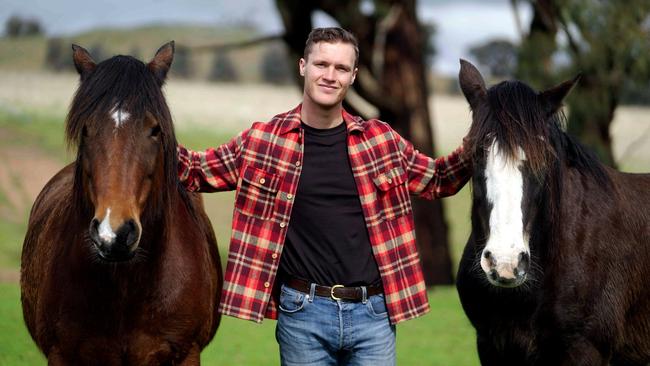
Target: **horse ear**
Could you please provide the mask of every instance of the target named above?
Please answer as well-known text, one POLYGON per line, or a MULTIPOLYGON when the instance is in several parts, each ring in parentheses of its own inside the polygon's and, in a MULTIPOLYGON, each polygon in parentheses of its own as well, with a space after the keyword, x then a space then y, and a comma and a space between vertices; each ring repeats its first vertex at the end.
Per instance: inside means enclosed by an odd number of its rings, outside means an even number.
POLYGON ((82 80, 92 71, 97 67, 95 62, 90 55, 87 50, 82 47, 72 43, 74 65, 82 80))
POLYGON ((459 74, 459 81, 462 91, 470 105, 474 109, 478 102, 486 97, 487 92, 484 80, 477 68, 469 62, 463 59, 460 59, 461 68, 459 74))
POLYGON ((570 80, 565 81, 560 84, 556 86, 546 90, 539 93, 539 95, 546 103, 548 109, 547 113, 554 113, 562 106, 562 102, 575 85, 581 78, 581 74, 578 74, 577 76, 570 80))
POLYGON ((165 80, 172 63, 175 49, 175 41, 170 41, 159 48, 156 54, 153 59, 149 62, 147 66, 154 74, 158 80, 161 86, 165 80))

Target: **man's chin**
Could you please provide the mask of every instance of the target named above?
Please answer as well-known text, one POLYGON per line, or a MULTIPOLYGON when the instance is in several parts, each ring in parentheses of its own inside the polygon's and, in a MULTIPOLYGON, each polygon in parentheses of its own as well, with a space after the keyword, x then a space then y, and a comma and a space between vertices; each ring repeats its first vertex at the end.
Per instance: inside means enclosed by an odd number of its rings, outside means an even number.
POLYGON ((342 102, 342 99, 336 98, 318 98, 314 100, 313 100, 315 104, 324 109, 330 109, 340 107, 342 102))

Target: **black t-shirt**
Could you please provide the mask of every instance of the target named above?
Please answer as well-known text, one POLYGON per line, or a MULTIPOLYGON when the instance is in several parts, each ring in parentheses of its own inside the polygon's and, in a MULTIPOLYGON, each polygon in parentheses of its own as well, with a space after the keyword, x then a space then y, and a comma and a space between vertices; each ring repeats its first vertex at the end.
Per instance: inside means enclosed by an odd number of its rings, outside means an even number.
POLYGON ((280 277, 295 277, 328 286, 337 284, 349 286, 372 285, 380 284, 379 272, 373 255, 357 189, 348 156, 347 145, 347 130, 345 122, 331 129, 316 129, 303 123, 304 137, 304 151, 303 166, 296 194, 280 265, 280 277))

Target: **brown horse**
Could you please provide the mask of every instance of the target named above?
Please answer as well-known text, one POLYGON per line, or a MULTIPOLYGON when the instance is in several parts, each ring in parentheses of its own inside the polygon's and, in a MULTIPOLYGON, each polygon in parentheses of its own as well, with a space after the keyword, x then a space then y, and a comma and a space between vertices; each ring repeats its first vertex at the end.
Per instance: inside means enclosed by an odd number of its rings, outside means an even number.
POLYGON ((77 147, 77 160, 60 171, 45 186, 33 206, 22 254, 21 283, 23 312, 28 331, 51 365, 122 365, 199 364, 201 351, 214 336, 220 320, 217 306, 223 280, 215 237, 199 196, 186 193, 177 181, 176 143, 171 117, 161 89, 173 59, 174 45, 171 41, 160 49, 148 65, 129 56, 116 56, 96 65, 84 48, 73 45, 73 60, 82 80, 71 105, 66 124, 67 141, 77 147))
POLYGON ((482 77, 474 65, 461 61, 460 84, 473 112, 473 122, 467 139, 474 166, 473 185, 472 231, 459 267, 457 287, 464 310, 476 329, 479 357, 483 365, 647 365, 650 361, 650 269, 650 174, 626 174, 602 165, 594 156, 564 131, 564 118, 560 110, 562 101, 578 79, 568 81, 539 94, 522 82, 506 81, 487 89, 482 77))

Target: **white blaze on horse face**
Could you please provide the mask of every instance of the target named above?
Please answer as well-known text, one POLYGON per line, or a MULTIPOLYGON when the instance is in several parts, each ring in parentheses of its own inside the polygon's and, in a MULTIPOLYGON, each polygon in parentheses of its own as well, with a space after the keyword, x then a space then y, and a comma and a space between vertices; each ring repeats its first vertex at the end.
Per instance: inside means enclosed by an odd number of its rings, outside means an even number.
POLYGON ((110 243, 116 238, 116 234, 113 231, 110 224, 110 215, 112 209, 108 208, 105 216, 102 222, 100 223, 98 233, 99 237, 105 242, 110 243))
POLYGON ((115 124, 115 128, 118 128, 129 119, 130 115, 126 110, 118 108, 118 105, 115 105, 111 110, 111 118, 114 120, 115 124))
POLYGON ((528 234, 524 233, 522 208, 523 190, 523 177, 520 168, 525 158, 524 150, 519 149, 519 156, 514 161, 505 157, 500 151, 496 140, 489 149, 485 174, 486 178, 487 200, 492 206, 489 221, 489 227, 490 231, 486 246, 481 257, 481 266, 486 273, 495 270, 502 278, 512 278, 519 263, 519 256, 522 252, 529 253, 528 240, 528 234), (485 255, 488 250, 492 257, 488 260, 485 255))

